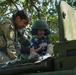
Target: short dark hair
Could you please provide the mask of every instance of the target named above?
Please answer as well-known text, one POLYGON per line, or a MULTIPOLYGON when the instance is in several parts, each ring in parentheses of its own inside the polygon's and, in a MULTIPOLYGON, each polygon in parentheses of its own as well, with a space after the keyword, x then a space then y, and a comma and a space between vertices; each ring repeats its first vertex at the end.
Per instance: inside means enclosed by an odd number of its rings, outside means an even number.
POLYGON ((22 9, 24 10, 19 10, 14 14, 12 16, 13 20, 14 19, 18 16, 20 16, 20 19, 26 19, 26 20, 30 19, 30 15, 27 9, 22 9))
MULTIPOLYGON (((38 34, 37 31, 39 29, 35 29, 31 30, 31 32, 32 35, 37 35, 38 34)), ((46 36, 50 34, 50 31, 46 29, 44 29, 45 33, 44 35, 46 36)))

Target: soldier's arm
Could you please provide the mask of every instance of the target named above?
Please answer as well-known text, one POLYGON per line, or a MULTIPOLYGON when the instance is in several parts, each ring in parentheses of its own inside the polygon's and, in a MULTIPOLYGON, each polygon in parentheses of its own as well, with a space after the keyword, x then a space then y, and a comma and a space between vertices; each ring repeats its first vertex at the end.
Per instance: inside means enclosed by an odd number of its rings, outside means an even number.
POLYGON ((3 31, 5 39, 7 43, 7 52, 10 58, 13 59, 17 58, 16 52, 14 44, 14 40, 15 36, 14 30, 11 26, 11 25, 7 23, 8 24, 3 25, 3 31))

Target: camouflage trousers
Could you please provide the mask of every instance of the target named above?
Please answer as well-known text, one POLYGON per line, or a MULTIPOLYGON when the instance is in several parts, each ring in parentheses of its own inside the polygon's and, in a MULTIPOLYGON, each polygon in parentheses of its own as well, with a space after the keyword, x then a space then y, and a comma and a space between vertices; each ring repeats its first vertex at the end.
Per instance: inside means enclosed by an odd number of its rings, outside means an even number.
POLYGON ((0 63, 4 63, 11 60, 8 56, 9 55, 5 55, 7 54, 2 51, 0 51, 0 63))

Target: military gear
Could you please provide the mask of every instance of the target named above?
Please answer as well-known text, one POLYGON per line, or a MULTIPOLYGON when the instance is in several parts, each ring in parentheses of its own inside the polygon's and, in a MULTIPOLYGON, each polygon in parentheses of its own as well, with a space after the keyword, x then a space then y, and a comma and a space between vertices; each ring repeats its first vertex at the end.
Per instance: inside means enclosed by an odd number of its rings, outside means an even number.
POLYGON ((27 54, 21 54, 20 58, 12 60, 7 62, 3 65, 2 66, 1 68, 9 67, 12 66, 16 66, 14 65, 18 66, 16 65, 27 63, 29 61, 28 56, 27 54))
MULTIPOLYGON (((59 19, 59 27, 61 28, 60 32, 58 33, 62 34, 61 36, 63 35, 63 38, 62 36, 60 42, 55 44, 54 47, 54 52, 55 56, 54 57, 50 57, 50 58, 43 61, 39 63, 27 64, 23 64, 15 66, 11 68, 12 67, 1 69, 0 70, 0 75, 76 75, 76 39, 75 41, 72 37, 71 40, 72 38, 72 41, 69 41, 70 39, 66 38, 68 41, 64 41, 64 34, 62 33, 65 33, 67 29, 68 33, 69 32, 67 28, 68 28, 69 25, 70 28, 70 24, 73 26, 74 26, 76 25, 76 22, 75 24, 74 22, 76 19, 75 15, 74 15, 75 13, 72 7, 68 6, 67 3, 63 2, 65 1, 60 0, 58 1, 61 1, 59 5, 57 6, 59 13, 58 12, 59 16, 58 15, 59 19), (64 19, 62 14, 61 11, 65 13, 67 11, 65 19, 64 19), (61 20, 65 21, 66 22, 65 24, 63 21, 61 24, 61 20), (73 19, 72 20, 70 14, 72 14, 73 19), (68 23, 71 23, 68 25, 66 23, 70 22, 68 23), (71 19, 70 20, 70 21, 67 20, 71 19), (61 32, 62 29, 63 32, 61 32), (69 14, 69 18, 68 16, 69 14), (63 10, 64 9, 66 10, 63 10)), ((70 32, 71 34, 73 33, 71 33, 72 29, 71 27, 70 32)), ((75 35, 76 32, 75 31, 73 35, 75 35)), ((73 29, 74 31, 75 29, 75 27, 73 29)), ((68 37, 70 36, 71 38, 71 36, 70 34, 68 37)), ((57 1, 59 0, 57 0, 55 0, 57 1)))
POLYGON ((4 62, 12 60, 5 54, 5 53, 1 51, 0 54, 0 63, 4 63, 4 62))
POLYGON ((48 25, 45 21, 41 20, 37 20, 33 25, 32 29, 48 29, 46 30, 50 29, 48 27, 48 25))
POLYGON ((29 54, 30 54, 30 46, 29 48, 30 44, 30 43, 28 39, 24 36, 24 31, 26 30, 22 29, 20 30, 18 30, 18 34, 20 45, 21 43, 21 48, 20 53, 22 54, 26 54, 24 53, 29 54))
POLYGON ((71 41, 71 40, 76 40, 76 10, 70 6, 67 3, 63 2, 60 4, 60 8, 59 7, 58 12, 59 13, 58 15, 59 17, 58 20, 59 20, 59 39, 62 42, 62 41, 71 41), (72 16, 73 18, 71 18, 72 16), (65 5, 65 6, 64 5, 65 5), (59 10, 60 9, 60 10, 59 10))
POLYGON ((15 46, 15 41, 14 43, 15 37, 15 35, 17 35, 15 32, 15 28, 13 22, 10 20, 7 19, 0 22, 0 50, 3 50, 1 49, 5 47, 3 46, 6 46, 5 50, 6 50, 8 56, 12 59, 13 59, 17 58, 15 46))
POLYGON ((43 20, 37 20, 33 25, 31 31, 32 35, 37 35, 37 31, 36 30, 40 29, 45 30, 45 35, 46 35, 50 34, 49 27, 48 29, 48 24, 43 20))

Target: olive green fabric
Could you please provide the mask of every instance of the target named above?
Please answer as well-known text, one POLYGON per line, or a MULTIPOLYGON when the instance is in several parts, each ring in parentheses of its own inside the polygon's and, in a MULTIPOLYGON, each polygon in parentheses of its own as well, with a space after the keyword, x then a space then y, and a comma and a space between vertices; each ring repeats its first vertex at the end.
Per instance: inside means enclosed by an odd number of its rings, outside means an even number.
POLYGON ((15 41, 14 43, 15 35, 15 28, 11 20, 7 19, 0 22, 0 51, 2 47, 3 48, 5 45, 6 47, 6 49, 5 49, 7 52, 8 56, 12 59, 18 58, 17 57, 17 56, 15 48, 15 41))

